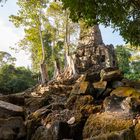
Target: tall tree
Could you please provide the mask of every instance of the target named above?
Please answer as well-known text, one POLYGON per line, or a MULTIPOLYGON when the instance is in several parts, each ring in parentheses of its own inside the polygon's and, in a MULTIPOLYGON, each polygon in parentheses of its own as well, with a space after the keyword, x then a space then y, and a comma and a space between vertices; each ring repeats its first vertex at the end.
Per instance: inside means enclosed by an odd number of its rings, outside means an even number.
POLYGON ((46 83, 44 82, 48 81, 48 74, 46 69, 45 56, 45 48, 43 40, 42 30, 41 25, 42 27, 42 17, 41 19, 42 14, 42 10, 40 7, 39 12, 39 18, 38 19, 39 23, 39 27, 38 25, 39 29, 39 34, 41 43, 42 53, 42 60, 40 65, 40 69, 42 81, 42 83, 46 83))
MULTIPOLYGON (((41 50, 41 54, 40 70, 42 81, 42 83, 44 83, 48 80, 48 76, 46 68, 45 59, 45 48, 42 31, 43 28, 45 23, 44 24, 43 9, 47 8, 46 7, 46 5, 47 1, 45 0, 39 1, 35 0, 27 1, 18 0, 18 4, 20 8, 17 15, 16 16, 14 15, 11 16, 10 19, 15 25, 16 27, 23 26, 24 26, 25 33, 25 37, 20 43, 20 45, 28 46, 29 47, 28 45, 32 45, 30 46, 30 50, 33 50, 34 47, 36 47, 41 50), (36 39, 33 37, 35 33, 36 37, 37 40, 33 40, 36 39), (33 43, 35 44, 32 44, 33 43)), ((40 52, 39 50, 38 52, 40 52)))
MULTIPOLYGON (((79 29, 79 25, 77 23, 73 23, 71 19, 69 17, 69 10, 64 10, 61 2, 51 2, 49 8, 48 6, 47 14, 50 18, 51 23, 53 23, 53 32, 52 34, 54 47, 53 47, 54 49, 58 47, 57 46, 56 44, 62 42, 64 45, 63 52, 64 50, 64 58, 65 69, 72 67, 71 53, 71 51, 74 45, 74 39, 72 38, 76 38, 76 34, 74 33, 77 33, 79 29)), ((58 53, 55 53, 55 58, 56 58, 54 62, 57 67, 58 65, 58 68, 56 68, 57 72, 55 70, 55 73, 59 73, 59 64, 58 53), (57 63, 56 61, 57 59, 57 63)))
POLYGON ((129 42, 134 45, 140 45, 140 1, 138 0, 97 0, 62 0, 63 3, 65 8, 69 8, 70 12, 70 17, 74 20, 72 21, 77 21, 81 19, 84 19, 84 21, 91 25, 99 23, 103 24, 106 26, 111 26, 117 30, 119 30, 121 35, 122 35, 126 42, 129 42))
MULTIPOLYGON (((33 67, 38 70, 38 64, 40 60, 42 60, 41 67, 42 69, 41 74, 43 70, 42 66, 46 61, 47 63, 48 68, 47 66, 48 73, 52 76, 52 72, 54 69, 54 77, 55 77, 60 74, 64 65, 63 61, 66 60, 66 64, 68 61, 66 56, 64 60, 64 56, 68 55, 71 51, 74 45, 73 45, 75 33, 76 33, 78 29, 78 25, 79 24, 73 23, 69 17, 69 13, 68 13, 63 9, 62 4, 61 2, 51 2, 46 6, 45 4, 45 0, 43 4, 37 2, 39 1, 35 0, 29 1, 24 1, 18 0, 18 5, 21 7, 17 16, 12 15, 10 18, 13 23, 18 27, 20 26, 24 26, 25 32, 25 37, 19 42, 19 46, 21 46, 23 50, 24 49, 29 48, 28 50, 30 51, 32 55, 33 67)), ((45 76, 42 73, 42 80, 45 76)))

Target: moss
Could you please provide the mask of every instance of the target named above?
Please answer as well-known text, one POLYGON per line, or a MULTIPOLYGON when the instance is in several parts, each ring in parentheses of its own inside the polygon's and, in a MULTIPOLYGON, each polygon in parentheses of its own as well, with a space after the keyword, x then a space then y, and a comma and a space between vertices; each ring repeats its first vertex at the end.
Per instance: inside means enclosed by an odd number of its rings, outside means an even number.
POLYGON ((89 91, 90 87, 91 89, 90 85, 91 86, 89 82, 85 81, 81 81, 81 82, 76 83, 73 87, 71 91, 71 95, 78 95, 85 94, 83 95, 88 94, 89 94, 90 89, 89 91))
POLYGON ((83 131, 83 136, 84 138, 88 138, 93 136, 97 136, 101 134, 105 134, 107 133, 119 131, 129 128, 133 124, 131 119, 127 119, 115 117, 112 115, 108 115, 107 113, 103 113, 101 114, 93 115, 93 114, 88 117, 90 118, 88 118, 83 131))
POLYGON ((80 87, 78 93, 79 94, 86 94, 87 88, 88 90, 89 82, 84 82, 86 81, 80 83, 80 87))
POLYGON ((88 105, 92 105, 94 102, 94 98, 90 95, 86 95, 82 96, 79 96, 79 99, 78 97, 75 103, 75 108, 76 110, 80 110, 82 107, 86 105, 87 106, 88 105))
POLYGON ((90 95, 73 95, 69 97, 66 104, 66 107, 71 110, 71 109, 80 110, 80 108, 81 108, 86 105, 92 105, 94 102, 94 98, 90 95))
POLYGON ((139 98, 140 97, 140 93, 139 92, 135 92, 137 91, 133 88, 129 87, 119 87, 117 88, 111 92, 111 95, 115 94, 117 96, 126 97, 130 97, 130 96, 134 97, 138 97, 139 98))
POLYGON ((90 138, 90 140, 135 140, 135 137, 133 131, 130 129, 126 129, 121 131, 115 132, 113 132, 101 135, 93 137, 94 138, 90 138))
POLYGON ((140 123, 138 123, 135 127, 135 134, 136 140, 140 140, 140 123))
POLYGON ((101 81, 93 83, 93 86, 96 90, 96 88, 99 89, 105 89, 107 85, 107 82, 105 81, 101 81))
POLYGON ((84 105, 86 106, 82 106, 80 109, 80 112, 85 116, 87 117, 88 116, 91 114, 93 114, 99 112, 101 110, 101 106, 88 105, 84 105))

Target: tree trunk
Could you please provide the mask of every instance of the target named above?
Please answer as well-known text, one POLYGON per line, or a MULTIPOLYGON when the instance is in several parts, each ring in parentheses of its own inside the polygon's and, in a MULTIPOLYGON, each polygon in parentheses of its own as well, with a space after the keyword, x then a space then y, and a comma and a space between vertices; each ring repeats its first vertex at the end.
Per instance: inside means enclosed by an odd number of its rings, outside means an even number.
POLYGON ((59 77, 59 75, 61 72, 60 63, 58 58, 56 58, 54 62, 54 76, 52 77, 56 78, 58 75, 59 77))
POLYGON ((52 50, 52 58, 54 62, 54 69, 53 80, 55 78, 60 74, 61 70, 59 59, 57 55, 56 53, 55 55, 54 48, 55 46, 56 48, 56 40, 57 42, 56 35, 56 31, 53 39, 53 43, 52 41, 53 44, 51 48, 52 50))
POLYGON ((40 66, 41 80, 42 85, 43 84, 48 81, 48 75, 46 71, 46 64, 45 63, 41 63, 40 66))
POLYGON ((70 38, 69 23, 69 14, 67 9, 66 12, 66 22, 65 31, 66 29, 65 36, 65 69, 64 74, 66 78, 67 76, 70 77, 76 74, 76 72, 73 58, 72 57, 70 54, 69 46, 70 42, 70 38))
MULTIPOLYGON (((42 51, 42 60, 40 66, 41 79, 41 83, 43 84, 48 81, 48 75, 46 66, 45 61, 45 49, 43 41, 42 33, 41 28, 41 18, 39 17, 40 24, 39 27, 39 34, 41 43, 42 51)), ((41 15, 41 10, 40 12, 40 17, 41 15)))

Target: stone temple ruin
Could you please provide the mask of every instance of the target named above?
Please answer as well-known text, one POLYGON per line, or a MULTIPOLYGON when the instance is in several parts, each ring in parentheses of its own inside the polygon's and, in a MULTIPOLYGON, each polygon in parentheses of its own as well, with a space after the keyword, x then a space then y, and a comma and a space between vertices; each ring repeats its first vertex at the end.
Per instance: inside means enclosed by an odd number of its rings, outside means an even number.
POLYGON ((115 58, 115 53, 113 45, 105 45, 103 42, 100 30, 98 25, 96 25, 92 27, 88 27, 84 25, 83 27, 82 25, 82 30, 80 34, 80 38, 77 49, 75 55, 75 66, 78 73, 81 73, 86 71, 93 67, 95 68, 96 67, 104 68, 109 67, 116 67, 117 65, 116 56, 115 58))

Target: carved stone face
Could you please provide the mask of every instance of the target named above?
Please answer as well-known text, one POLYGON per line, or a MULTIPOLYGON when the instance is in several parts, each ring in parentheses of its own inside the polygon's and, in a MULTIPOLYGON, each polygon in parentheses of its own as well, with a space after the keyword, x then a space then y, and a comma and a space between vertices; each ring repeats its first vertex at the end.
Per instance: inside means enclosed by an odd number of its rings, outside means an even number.
POLYGON ((79 72, 83 72, 87 70, 92 67, 97 65, 101 67, 111 67, 116 65, 116 60, 115 56, 114 49, 113 45, 104 45, 104 42, 103 44, 101 33, 98 25, 96 25, 92 27, 88 27, 84 25, 82 25, 81 30, 79 44, 77 48, 76 55, 76 61, 74 61, 79 63, 75 63, 76 70, 77 69, 79 72))
POLYGON ((81 28, 80 39, 80 43, 84 45, 88 45, 92 43, 92 44, 95 43, 93 44, 98 45, 103 44, 101 33, 98 25, 96 25, 92 27, 82 26, 81 28))

